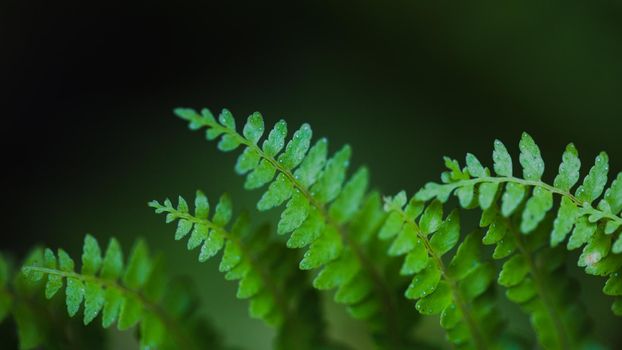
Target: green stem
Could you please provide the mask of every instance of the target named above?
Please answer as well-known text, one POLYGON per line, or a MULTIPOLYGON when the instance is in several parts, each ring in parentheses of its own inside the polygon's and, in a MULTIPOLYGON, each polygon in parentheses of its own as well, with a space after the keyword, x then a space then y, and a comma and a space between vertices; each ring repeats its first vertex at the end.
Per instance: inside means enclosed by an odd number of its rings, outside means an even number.
POLYGON ((369 273, 370 277, 374 282, 374 287, 383 302, 383 309, 388 321, 387 329, 390 337, 395 346, 399 346, 401 343, 399 319, 397 315, 397 303, 393 294, 388 286, 386 281, 366 254, 360 245, 348 235, 346 229, 334 221, 328 213, 324 205, 316 200, 311 194, 306 187, 299 182, 289 169, 285 168, 274 158, 265 154, 262 149, 242 136, 234 130, 228 129, 222 126, 217 123, 211 124, 204 122, 205 127, 217 129, 233 137, 241 144, 252 149, 287 178, 300 193, 304 195, 308 202, 317 209, 324 219, 326 223, 338 232, 343 240, 351 247, 364 269, 369 273))
POLYGON ((24 269, 40 272, 46 274, 60 276, 64 278, 71 278, 86 282, 94 283, 103 287, 114 289, 124 295, 131 295, 139 300, 144 307, 158 317, 165 326, 173 335, 177 339, 177 344, 188 349, 198 349, 196 345, 190 340, 190 338, 170 315, 158 305, 145 298, 140 292, 129 289, 111 280, 107 280, 94 276, 84 275, 73 272, 35 266, 24 266, 24 269))
POLYGON ((415 221, 407 217, 401 209, 400 212, 405 222, 412 226, 418 238, 423 242, 428 254, 432 259, 437 267, 441 272, 442 278, 448 283, 456 305, 460 310, 467 324, 467 326, 472 337, 475 348, 480 349, 486 349, 489 347, 470 310, 463 296, 457 281, 454 279, 448 271, 442 259, 433 249, 426 235, 421 230, 415 221))
MULTIPOLYGON (((568 198, 578 206, 584 206, 585 203, 569 192, 555 187, 541 181, 531 180, 527 180, 510 176, 511 177, 484 177, 474 178, 467 180, 462 180, 447 184, 443 184, 443 186, 449 186, 455 188, 472 185, 475 185, 479 183, 517 183, 525 186, 540 187, 558 195, 568 198)), ((622 218, 614 214, 606 212, 596 208, 588 207, 587 210, 593 214, 597 213, 602 217, 618 223, 622 226, 622 218)))

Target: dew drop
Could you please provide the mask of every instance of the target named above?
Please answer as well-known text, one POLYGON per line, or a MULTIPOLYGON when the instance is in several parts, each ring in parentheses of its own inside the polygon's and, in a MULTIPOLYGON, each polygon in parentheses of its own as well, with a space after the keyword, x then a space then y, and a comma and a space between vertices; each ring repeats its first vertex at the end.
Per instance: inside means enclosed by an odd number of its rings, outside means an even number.
POLYGON ((594 252, 587 255, 585 260, 587 265, 590 266, 594 265, 595 264, 601 260, 601 254, 598 252, 594 252))

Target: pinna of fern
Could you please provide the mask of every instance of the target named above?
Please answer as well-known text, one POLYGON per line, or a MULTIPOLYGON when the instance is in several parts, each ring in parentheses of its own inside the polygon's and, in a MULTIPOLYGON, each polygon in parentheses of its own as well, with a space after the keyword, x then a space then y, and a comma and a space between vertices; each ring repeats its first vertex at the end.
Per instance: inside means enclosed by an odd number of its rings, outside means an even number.
POLYGON ((513 175, 512 159, 502 142, 495 140, 493 156, 495 176, 473 155, 467 153, 465 169, 460 169, 457 161, 446 158, 445 162, 450 170, 442 175, 443 184, 429 183, 415 195, 418 200, 428 200, 435 198, 445 202, 453 191, 463 207, 479 207, 486 210, 500 199, 500 214, 507 218, 521 208, 519 228, 525 236, 534 231, 554 206, 554 195, 561 197, 550 236, 550 245, 554 247, 563 242, 570 233, 566 248, 570 250, 584 247, 578 263, 588 274, 609 277, 602 292, 617 297, 611 308, 616 315, 622 315, 622 278, 619 271, 622 267, 622 238, 619 231, 622 224, 622 173, 618 174, 605 192, 609 167, 607 153, 601 152, 580 185, 573 193, 572 189, 580 179, 581 164, 577 150, 573 144, 568 145, 562 157, 562 162, 552 185, 542 181, 545 165, 537 145, 527 133, 523 133, 519 144, 520 152, 519 160, 523 170, 523 178, 513 175), (593 204, 600 198, 597 205, 593 204))
POLYGON ((183 281, 172 283, 165 270, 162 257, 152 258, 145 243, 140 239, 136 243, 125 266, 119 242, 112 238, 103 257, 98 242, 94 237, 87 235, 84 241, 81 272, 76 272, 74 260, 61 248, 56 255, 51 249, 36 250, 22 267, 23 276, 32 283, 45 283, 44 292, 46 298, 51 299, 60 291, 64 290, 67 313, 73 318, 84 304, 83 322, 86 326, 102 313, 102 327, 107 328, 116 323, 119 330, 126 330, 138 325, 141 349, 179 349, 201 349, 205 348, 224 349, 216 335, 196 313, 196 299, 183 281))
POLYGON ((223 151, 231 151, 241 146, 243 150, 237 160, 235 171, 241 175, 246 175, 245 188, 249 190, 269 186, 257 204, 257 208, 262 211, 286 204, 277 226, 277 234, 290 234, 286 245, 291 248, 307 248, 298 266, 304 270, 321 269, 313 281, 314 287, 321 290, 337 289, 334 300, 348 306, 350 313, 355 317, 367 320, 375 332, 379 345, 397 349, 405 345, 409 324, 403 322, 397 306, 396 286, 390 284, 385 275, 383 257, 372 263, 368 250, 375 231, 384 219, 378 194, 368 193, 368 171, 364 168, 358 169, 350 179, 346 181, 351 149, 346 145, 328 159, 328 143, 324 137, 311 146, 312 131, 308 124, 303 124, 294 134, 286 146, 287 124, 282 120, 277 123, 260 146, 259 142, 265 131, 264 120, 258 112, 249 116, 241 135, 236 129, 236 122, 231 113, 226 109, 221 112, 217 121, 208 109, 203 109, 200 114, 191 109, 179 108, 174 111, 181 118, 189 122, 189 127, 194 130, 206 128, 206 139, 211 140, 219 139, 218 148, 223 151))
POLYGON ((190 214, 190 209, 186 200, 180 196, 176 208, 168 198, 161 204, 155 200, 148 204, 158 213, 166 214, 167 223, 177 222, 175 239, 180 240, 190 234, 187 245, 189 251, 201 247, 198 260, 204 262, 223 251, 218 270, 224 273, 227 280, 239 280, 237 294, 237 298, 250 300, 249 312, 251 317, 261 319, 278 330, 274 346, 279 349, 290 349, 294 346, 301 349, 338 349, 335 345, 325 338, 322 319, 322 315, 318 313, 319 305, 315 292, 306 287, 306 274, 296 268, 297 254, 287 249, 270 237, 270 227, 265 225, 256 230, 252 230, 248 215, 243 212, 228 229, 233 213, 232 202, 227 194, 221 196, 211 218, 208 198, 201 191, 197 191, 194 202, 194 213, 190 214))
MULTIPOLYGON (((82 323, 67 316, 65 305, 58 300, 51 302, 43 298, 42 288, 40 284, 30 282, 20 273, 14 270, 12 260, 7 258, 0 254, 0 326, 15 330, 16 338, 2 336, 2 346, 6 347, 25 350, 44 347, 52 349, 101 349, 103 336, 101 328, 84 329, 82 323)), ((40 248, 34 248, 25 261, 29 261, 40 252, 40 248)))
POLYGON ((576 281, 565 272, 566 250, 561 247, 550 247, 548 242, 553 220, 549 214, 536 229, 528 235, 521 234, 517 229, 516 216, 507 218, 500 213, 497 204, 492 204, 483 214, 480 220, 480 226, 488 230, 481 242, 486 245, 496 245, 492 257, 504 261, 497 282, 506 288, 505 296, 511 301, 520 305, 529 314, 532 326, 542 347, 548 349, 584 348, 589 349, 595 345, 588 336, 591 326, 584 307, 578 300, 579 289, 576 281))
POLYGON ((423 315, 441 314, 440 324, 447 332, 447 339, 458 348, 499 349, 508 346, 514 342, 510 337, 503 336, 503 323, 496 308, 492 284, 495 274, 494 265, 481 259, 479 242, 481 234, 478 230, 467 235, 460 244, 460 219, 456 209, 443 219, 443 208, 440 202, 434 201, 425 208, 424 203, 412 199, 408 202, 404 191, 391 198, 386 198, 385 208, 390 214, 379 233, 380 239, 392 241, 387 254, 394 256, 405 256, 400 274, 413 277, 404 297, 417 301, 416 308, 423 315), (444 256, 458 245, 448 265, 444 256))

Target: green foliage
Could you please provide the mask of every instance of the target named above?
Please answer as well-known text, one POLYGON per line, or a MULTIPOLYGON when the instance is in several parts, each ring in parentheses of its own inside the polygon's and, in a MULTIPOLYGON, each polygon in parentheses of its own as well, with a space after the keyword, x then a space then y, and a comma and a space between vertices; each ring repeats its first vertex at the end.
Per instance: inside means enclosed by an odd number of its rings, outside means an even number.
MULTIPOLYGON (((363 166, 348 174, 352 149, 346 144, 331 155, 325 137, 314 141, 310 124, 302 124, 288 140, 288 124, 281 119, 268 131, 262 116, 256 111, 241 126, 226 108, 215 118, 210 111, 179 108, 174 111, 194 130, 205 128, 205 139, 218 141, 217 146, 223 153, 241 149, 234 167, 237 174, 245 176, 244 189, 263 191, 255 206, 259 212, 280 208, 276 225, 254 225, 246 211, 235 218, 231 198, 222 195, 213 209, 204 193, 197 190, 192 206, 180 195, 175 205, 170 199, 148 203, 158 214, 164 214, 166 223, 175 223, 175 240, 186 240, 188 250, 197 250, 200 263, 220 255, 219 268, 226 280, 238 281, 237 298, 249 300, 249 314, 276 329, 275 349, 344 350, 343 346, 331 340, 324 324, 320 291, 333 291, 334 301, 345 306, 350 315, 365 322, 378 349, 434 348, 412 336, 419 315, 437 315, 453 349, 601 349, 591 338, 591 323, 579 299, 579 286, 567 273, 568 251, 581 248, 577 264, 588 274, 607 278, 602 292, 615 298, 611 311, 622 316, 622 172, 608 186, 609 160, 602 152, 582 180, 578 152, 573 143, 567 146, 552 184, 545 182, 545 163, 537 143, 525 132, 520 139, 518 163, 514 161, 502 141, 494 141, 492 170, 469 152, 463 168, 458 161, 445 156, 441 183, 429 183, 409 199, 403 191, 382 201, 377 191, 370 191, 369 170, 363 166), (498 308, 498 298, 504 298, 520 307, 528 316, 534 334, 532 342, 514 334, 498 308), (480 209, 479 228, 463 230, 461 210, 480 209), (452 194, 458 198, 458 208, 449 208, 448 201, 452 194), (515 175, 519 164, 523 175, 515 175)), ((101 329, 116 325, 119 330, 136 329, 141 348, 224 349, 217 335, 196 314, 196 298, 186 282, 168 277, 162 257, 152 255, 143 240, 135 243, 127 261, 115 238, 102 250, 94 236, 85 236, 80 268, 65 250, 34 249, 22 265, 21 273, 13 274, 11 262, 0 255, 0 320, 13 319, 22 350, 45 346, 67 348, 68 339, 56 339, 79 318, 87 326, 101 314, 101 329), (64 319, 46 317, 54 304, 63 308, 64 319)), ((80 343, 79 348, 101 347, 101 343, 80 343)))
MULTIPOLYGON (((15 272, 13 260, 6 256, 0 254, 0 324, 7 326, 12 326, 15 330, 16 339, 7 339, 3 337, 2 342, 3 348, 33 349, 42 347, 54 349, 79 348, 101 349, 103 335, 100 329, 83 329, 82 321, 73 320, 67 315, 65 303, 57 299, 50 301, 43 296, 45 287, 41 281, 33 282, 25 278, 25 275, 15 272)), ((42 256, 41 248, 36 248, 25 258, 25 263, 29 263, 42 256)))
MULTIPOLYGON (((189 234, 188 249, 192 250, 201 245, 199 261, 203 262, 223 251, 219 270, 224 273, 227 280, 239 280, 237 294, 238 298, 250 300, 249 311, 251 317, 262 319, 268 324, 280 330, 276 346, 285 349, 285 344, 291 344, 295 341, 302 343, 297 347, 313 349, 328 342, 323 336, 323 328, 317 325, 317 319, 313 320, 306 319, 300 316, 301 310, 312 305, 303 299, 314 296, 304 286, 306 275, 296 268, 296 255, 271 238, 269 226, 263 226, 256 230, 252 230, 248 215, 243 214, 227 229, 232 217, 232 203, 227 195, 221 196, 211 218, 209 216, 209 201, 201 191, 196 191, 194 214, 190 213, 189 206, 184 198, 180 196, 176 208, 168 198, 161 204, 155 200, 148 204, 158 213, 166 214, 166 222, 177 222, 175 239, 180 240, 189 234)), ((259 127, 260 123, 253 116, 254 125, 259 127)), ((246 134, 252 133, 252 127, 247 127, 246 134)))
MULTIPOLYGON (((499 283, 508 288, 506 294, 509 299, 522 305, 531 316, 531 320, 542 346, 555 349, 568 348, 584 342, 587 321, 580 304, 569 305, 564 302, 576 298, 571 280, 560 273, 566 250, 556 247, 568 237, 566 249, 571 250, 583 247, 578 263, 588 274, 609 277, 607 283, 613 285, 622 264, 622 242, 617 247, 614 242, 620 241, 619 228, 622 224, 620 200, 622 190, 617 177, 605 192, 609 168, 607 154, 600 153, 579 187, 573 193, 572 189, 580 180, 580 162, 577 149, 570 143, 566 148, 552 186, 543 181, 544 163, 537 145, 529 135, 524 133, 519 144, 523 178, 512 176, 512 159, 501 141, 495 140, 493 155, 495 175, 490 175, 490 170, 469 164, 481 164, 469 153, 466 158, 466 167, 461 171, 457 161, 452 161, 448 171, 441 175, 442 183, 429 183, 415 195, 415 200, 424 201, 435 199, 445 202, 452 192, 459 197, 461 206, 465 208, 479 207, 482 211, 481 227, 489 227, 483 243, 496 245, 493 257, 497 259, 507 258, 499 275, 499 283), (467 201, 463 200, 465 190, 477 194, 467 201), (555 206, 554 197, 561 198, 555 212, 550 213, 555 206), (600 198, 598 206, 592 204, 600 198)), ((605 287, 604 292, 619 298, 619 291, 605 287)), ((616 313, 618 303, 617 299, 612 309, 616 313)))
POLYGON ((407 344, 409 322, 404 323, 398 312, 394 292, 399 286, 385 276, 388 263, 386 257, 374 255, 371 246, 375 239, 375 233, 384 219, 378 194, 368 192, 369 175, 367 169, 361 167, 349 179, 347 175, 351 150, 347 145, 338 150, 333 156, 329 158, 327 140, 322 138, 312 144, 312 128, 307 124, 303 124, 286 144, 287 126, 285 121, 279 121, 269 133, 262 146, 257 146, 263 133, 264 121, 257 112, 248 117, 242 136, 236 131, 235 122, 230 112, 223 109, 217 121, 206 108, 200 114, 191 109, 175 109, 177 116, 188 121, 191 129, 207 128, 206 137, 210 141, 220 137, 218 148, 223 151, 230 151, 240 146, 244 149, 237 159, 235 170, 241 175, 246 175, 244 186, 248 190, 267 187, 257 204, 257 209, 263 211, 284 205, 277 227, 278 234, 289 235, 286 245, 291 248, 306 248, 299 265, 302 270, 319 270, 313 282, 314 287, 321 290, 336 289, 335 301, 347 305, 350 312, 354 317, 366 319, 372 327, 381 346, 399 348, 407 344))
POLYGON ((574 287, 575 282, 566 275, 564 269, 565 251, 561 247, 551 248, 546 244, 551 225, 550 220, 546 221, 531 234, 527 235, 519 233, 511 222, 500 214, 497 208, 493 206, 482 216, 480 225, 488 228, 486 237, 493 237, 482 242, 496 247, 492 258, 504 260, 497 282, 506 289, 505 295, 511 301, 519 304, 530 316, 531 323, 541 345, 548 349, 565 349, 577 344, 582 344, 587 340, 586 335, 590 328, 583 306, 577 302, 570 304, 566 303, 567 300, 575 300, 578 296, 578 289, 574 287))
MULTIPOLYGON (((174 349, 178 348, 199 349, 207 347, 222 348, 219 340, 211 330, 205 328, 206 323, 195 312, 196 297, 192 293, 187 283, 182 280, 172 280, 167 276, 162 258, 151 256, 144 241, 140 240, 136 242, 125 266, 119 244, 113 237, 110 241, 103 257, 99 244, 94 237, 87 235, 84 241, 81 272, 77 272, 74 261, 64 250, 60 249, 56 254, 50 249, 35 249, 21 269, 25 282, 31 284, 44 284, 45 298, 52 299, 63 290, 67 313, 70 317, 74 317, 81 307, 83 311, 83 325, 90 324, 100 313, 104 329, 116 322, 118 330, 126 330, 135 327, 139 330, 140 346, 144 349, 156 348, 163 349, 174 349)), ((42 342, 38 330, 28 330, 34 323, 30 321, 19 322, 20 315, 16 314, 22 348, 33 348, 42 342), (22 325, 28 327, 22 330, 22 325)))
MULTIPOLYGON (((503 329, 495 307, 491 288, 495 273, 492 264, 481 259, 478 241, 482 235, 476 231, 469 234, 459 244, 461 227, 458 211, 454 210, 444 219, 442 204, 435 200, 426 207, 414 198, 407 202, 407 197, 403 191, 395 196, 385 200, 385 208, 390 214, 379 234, 383 239, 393 239, 387 254, 405 257, 400 273, 407 276, 413 276, 410 284, 405 292, 405 298, 416 300, 416 308, 421 314, 428 315, 441 314, 441 327, 447 330, 447 339, 459 348, 499 348, 506 339, 497 335, 503 329), (456 248, 447 265, 443 256, 456 248)), ((475 163, 471 161, 471 167, 477 167, 475 163)))

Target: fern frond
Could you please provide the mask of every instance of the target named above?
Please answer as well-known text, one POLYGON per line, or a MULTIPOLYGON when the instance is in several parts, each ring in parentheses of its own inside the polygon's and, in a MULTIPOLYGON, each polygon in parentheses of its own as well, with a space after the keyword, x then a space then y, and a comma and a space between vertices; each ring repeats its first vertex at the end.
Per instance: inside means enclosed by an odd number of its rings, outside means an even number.
POLYGON ((280 349, 289 349, 292 342, 299 343, 298 348, 315 349, 321 345, 328 348, 320 315, 316 312, 311 314, 308 308, 313 305, 312 300, 315 296, 305 288, 307 276, 295 267, 297 256, 270 237, 270 228, 264 225, 259 230, 252 230, 248 216, 244 214, 237 218, 231 228, 227 228, 232 216, 232 203, 228 195, 221 196, 211 219, 209 213, 209 201, 202 191, 196 191, 194 213, 192 215, 186 200, 180 196, 176 208, 168 198, 161 204, 155 201, 148 203, 158 214, 166 214, 167 223, 177 222, 175 239, 180 240, 189 234, 188 249, 192 250, 201 246, 199 261, 203 262, 223 251, 218 270, 224 273, 227 280, 239 280, 237 294, 239 299, 250 299, 249 312, 251 317, 260 319, 279 330, 274 346, 280 349))
POLYGON ((232 204, 228 195, 221 196, 215 210, 215 214, 209 219, 209 203, 207 197, 200 191, 196 191, 194 215, 190 213, 187 202, 180 196, 176 208, 168 198, 161 204, 155 200, 148 204, 158 213, 165 213, 167 223, 177 221, 176 240, 182 239, 191 232, 187 247, 191 250, 201 246, 199 261, 203 262, 219 253, 224 248, 219 268, 227 280, 239 280, 237 297, 241 299, 250 298, 250 313, 252 317, 261 319, 273 326, 278 326, 289 317, 287 295, 283 294, 283 288, 291 273, 287 267, 286 260, 292 260, 281 251, 275 254, 274 246, 270 244, 269 232, 265 227, 252 234, 247 214, 240 216, 230 229, 226 229, 232 216, 232 204), (271 269, 280 262, 280 269, 271 269))
MULTIPOLYGON (((32 349, 41 346, 50 336, 48 329, 49 327, 43 316, 45 314, 40 309, 25 301, 32 291, 32 286, 23 283, 15 287, 10 286, 10 272, 9 262, 0 254, 0 324, 11 315, 15 322, 20 349, 32 349)), ((34 254, 32 252, 26 259, 27 262, 33 259, 34 254)), ((34 249, 33 252, 40 252, 40 249, 34 249)), ((18 278, 15 278, 16 281, 21 282, 18 278)))
MULTIPOLYGON (((298 266, 304 270, 321 269, 313 284, 318 289, 337 289, 335 301, 348 305, 353 315, 369 320, 383 318, 385 332, 396 349, 402 341, 400 333, 405 327, 400 325, 394 289, 369 258, 366 245, 351 234, 350 226, 355 225, 353 219, 360 211, 363 200, 367 198, 368 170, 362 167, 346 182, 351 149, 346 145, 329 158, 327 141, 324 137, 311 146, 312 130, 308 124, 303 124, 286 144, 287 124, 282 120, 277 123, 259 147, 259 142, 265 131, 264 120, 258 112, 249 116, 241 134, 236 131, 236 123, 231 113, 225 108, 216 120, 209 110, 205 109, 199 114, 191 109, 178 108, 174 112, 181 118, 188 121, 190 129, 196 130, 205 127, 207 140, 219 139, 218 148, 223 151, 231 151, 241 146, 243 150, 237 160, 235 169, 238 174, 247 176, 244 187, 249 190, 267 186, 267 190, 256 205, 262 211, 286 204, 278 223, 278 234, 290 234, 286 245, 291 248, 307 248, 298 266)), ((377 226, 377 221, 368 223, 377 226)))
POLYGON ((413 276, 412 281, 405 293, 406 298, 416 300, 416 309, 423 315, 441 314, 441 326, 446 329, 448 340, 458 347, 483 349, 488 348, 499 348, 505 339, 499 336, 502 325, 495 309, 491 286, 495 273, 493 265, 488 262, 482 261, 479 255, 481 234, 477 231, 468 234, 460 244, 460 220, 457 209, 453 211, 443 220, 443 208, 441 202, 433 201, 427 206, 413 198, 407 203, 406 192, 401 192, 394 197, 386 199, 385 208, 390 214, 379 233, 380 239, 393 240, 387 254, 394 256, 406 256, 400 272, 404 276, 413 276), (458 246, 449 264, 445 263, 443 256, 458 246))
POLYGON ((36 250, 22 268, 23 276, 32 283, 45 282, 45 295, 47 299, 53 298, 59 291, 64 290, 67 313, 71 317, 75 316, 82 305, 84 305, 83 322, 86 326, 102 313, 102 327, 107 328, 116 322, 119 330, 125 330, 138 325, 140 336, 140 345, 142 349, 154 348, 169 349, 180 348, 197 349, 207 347, 222 348, 213 332, 209 331, 195 313, 195 302, 185 283, 171 282, 164 270, 163 260, 158 257, 152 258, 145 243, 139 239, 136 243, 125 266, 119 242, 112 238, 102 259, 100 246, 94 237, 87 235, 84 240, 81 271, 77 272, 72 258, 61 248, 56 255, 51 249, 36 250))
POLYGON ((565 273, 565 265, 566 251, 561 247, 549 247, 547 243, 552 220, 546 220, 529 235, 522 234, 516 229, 516 225, 500 213, 498 207, 494 203, 483 214, 480 221, 480 226, 488 229, 482 241, 486 245, 495 245, 493 259, 505 259, 498 278, 498 283, 507 289, 505 295, 511 301, 520 305, 530 316, 531 323, 540 343, 545 349, 565 349, 575 347, 579 344, 587 344, 587 333, 590 329, 584 306, 577 301, 578 293, 576 282, 565 273))
MULTIPOLYGON (((101 328, 84 329, 82 323, 67 316, 63 302, 62 306, 58 299, 50 302, 42 296, 43 286, 38 283, 32 283, 21 274, 14 271, 14 265, 11 260, 6 258, 0 252, 0 326, 5 322, 13 324, 17 338, 11 339, 2 338, 2 346, 10 348, 14 344, 14 348, 23 350, 39 348, 78 349, 84 348, 103 349, 103 333, 101 328)), ((34 248, 24 261, 28 263, 41 254, 41 248, 34 248)))
MULTIPOLYGON (((468 153, 465 168, 461 170, 457 162, 446 157, 446 164, 450 170, 442 175, 442 183, 429 183, 417 193, 416 199, 424 201, 436 198, 444 203, 452 192, 458 196, 463 207, 481 207, 484 211, 500 198, 501 215, 508 217, 520 209, 520 229, 523 234, 531 234, 554 207, 554 195, 561 198, 550 235, 550 245, 554 247, 563 242, 570 233, 566 247, 569 251, 583 247, 578 265, 584 267, 587 274, 609 277, 607 284, 616 285, 619 278, 617 273, 622 267, 622 237, 619 230, 622 225, 622 172, 613 180, 609 188, 605 191, 609 169, 607 153, 601 152, 578 188, 573 193, 572 189, 580 179, 580 161, 577 150, 572 143, 566 147, 559 170, 552 185, 542 181, 545 166, 536 143, 527 133, 523 133, 519 146, 521 152, 519 160, 523 170, 523 178, 514 176, 511 156, 501 141, 495 140, 493 156, 495 176, 473 155, 468 153), (502 196, 496 195, 503 190, 502 196), (598 199, 598 206, 593 205, 598 199)), ((605 286, 603 292, 617 297, 612 309, 615 314, 622 315, 622 290, 605 286)))

